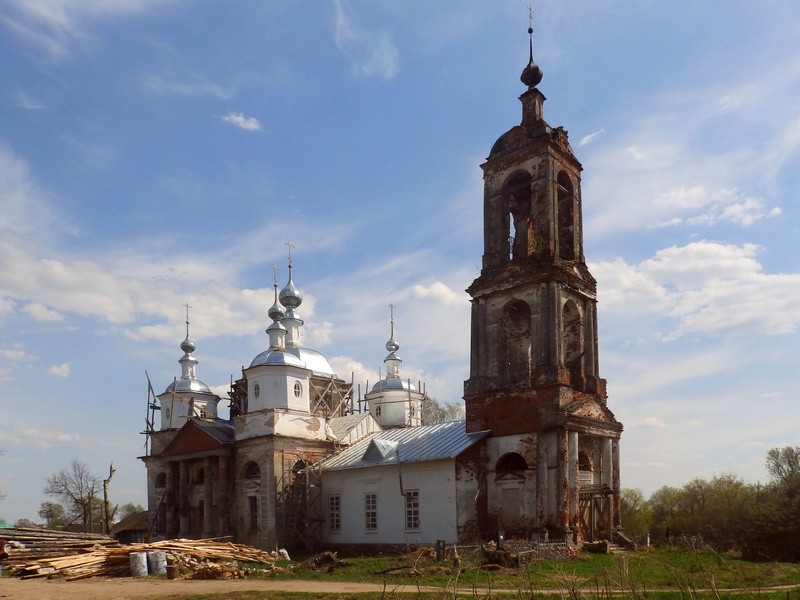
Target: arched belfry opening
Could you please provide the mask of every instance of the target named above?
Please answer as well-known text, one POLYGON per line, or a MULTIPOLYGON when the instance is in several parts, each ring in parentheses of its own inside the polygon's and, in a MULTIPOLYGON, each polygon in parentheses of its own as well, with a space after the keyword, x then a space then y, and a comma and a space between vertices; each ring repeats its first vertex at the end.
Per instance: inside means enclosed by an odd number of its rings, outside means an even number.
POLYGON ((582 367, 584 352, 584 330, 582 320, 581 313, 576 303, 572 300, 567 300, 564 304, 562 315, 563 331, 562 341, 563 347, 563 355, 564 365, 570 373, 572 379, 577 379, 583 375, 583 371, 582 367))
POLYGON ((531 199, 531 177, 529 173, 521 171, 510 176, 503 186, 503 193, 509 214, 509 255, 511 259, 523 258, 529 255, 529 248, 534 238, 531 199))
POLYGON ((505 379, 508 383, 515 384, 529 382, 531 373, 531 311, 529 306, 526 302, 519 300, 513 300, 505 306, 503 314, 505 350, 504 355, 505 379))
POLYGON ((559 257, 565 260, 576 260, 576 246, 575 242, 576 232, 576 216, 574 188, 570 178, 565 171, 560 171, 557 177, 556 185, 557 189, 558 224, 558 235, 559 257))
POLYGON ((510 452, 501 456, 498 460, 495 467, 495 474, 499 477, 510 474, 521 476, 528 467, 527 463, 523 456, 515 452, 510 452))

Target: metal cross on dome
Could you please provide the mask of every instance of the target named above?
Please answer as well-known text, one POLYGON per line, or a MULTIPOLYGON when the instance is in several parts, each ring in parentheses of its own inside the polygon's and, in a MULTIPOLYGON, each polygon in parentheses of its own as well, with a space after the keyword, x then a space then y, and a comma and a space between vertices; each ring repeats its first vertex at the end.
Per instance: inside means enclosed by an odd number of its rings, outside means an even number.
POLYGON ((292 249, 296 247, 291 241, 288 241, 284 244, 288 247, 289 255, 289 265, 291 268, 292 264, 292 249))
POLYGON ((189 311, 191 307, 188 302, 186 304, 182 305, 186 310, 186 321, 187 339, 189 336, 189 311))
POLYGON ((274 262, 271 266, 273 269, 274 280, 274 284, 277 288, 278 283, 277 276, 278 268, 278 264, 274 262))

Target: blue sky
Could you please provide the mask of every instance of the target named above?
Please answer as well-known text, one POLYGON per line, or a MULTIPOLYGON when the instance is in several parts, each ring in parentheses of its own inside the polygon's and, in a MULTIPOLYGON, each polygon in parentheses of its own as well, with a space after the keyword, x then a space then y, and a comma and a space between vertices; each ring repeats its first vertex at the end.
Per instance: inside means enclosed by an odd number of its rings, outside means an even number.
MULTIPOLYGON (((323 351, 343 378, 374 379, 385 353, 388 303, 395 303, 403 371, 441 401, 459 402, 468 367, 468 302, 464 289, 478 273, 481 251, 482 163, 495 139, 521 120, 519 73, 527 61, 526 2, 311 2, 104 0, 7 0, 0 7, 0 389, 4 420, 0 439, 1 517, 35 519, 45 478, 78 457, 101 475, 114 460, 113 500, 144 502, 143 430, 147 371, 160 391, 178 375, 184 303, 190 302, 199 378, 221 390, 266 346, 266 310, 272 302, 272 262, 281 264, 280 282, 286 281, 286 239, 295 242, 296 283, 305 293, 306 344, 323 351)), ((650 491, 733 470, 750 480, 764 480, 763 457, 772 445, 800 445, 798 352, 800 135, 800 26, 794 2, 553 2, 536 3, 536 56, 544 71, 545 117, 551 125, 565 125, 584 170, 585 255, 599 284, 600 372, 608 381, 609 405, 626 427, 622 444, 623 485, 650 491)))

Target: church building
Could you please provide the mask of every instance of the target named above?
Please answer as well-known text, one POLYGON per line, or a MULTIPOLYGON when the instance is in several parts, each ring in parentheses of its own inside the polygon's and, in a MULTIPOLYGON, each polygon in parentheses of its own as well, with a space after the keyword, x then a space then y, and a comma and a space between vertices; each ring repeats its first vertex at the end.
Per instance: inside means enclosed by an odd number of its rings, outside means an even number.
POLYGON ((470 378, 464 383, 465 420, 430 425, 423 422, 424 390, 403 379, 392 313, 384 376, 356 404, 351 383, 336 375, 323 355, 302 345, 301 293, 293 281, 291 252, 288 281, 280 292, 275 278, 273 305, 269 310, 268 345, 230 387, 230 420, 218 416, 219 397, 196 377, 195 345, 188 336, 181 344, 181 375, 151 402, 160 415, 160 427, 149 427, 146 463, 152 537, 202 537, 230 535, 239 542, 267 548, 282 546, 428 544, 492 539, 501 529, 509 536, 538 540, 569 540, 576 529, 587 540, 610 539, 620 530, 619 438, 623 429, 607 406, 606 383, 599 373, 595 280, 587 268, 583 250, 581 168, 563 127, 552 128, 543 118, 542 72, 534 59, 531 28, 529 61, 522 73, 522 121, 497 139, 484 165, 484 246, 481 272, 467 290, 472 301, 470 378))

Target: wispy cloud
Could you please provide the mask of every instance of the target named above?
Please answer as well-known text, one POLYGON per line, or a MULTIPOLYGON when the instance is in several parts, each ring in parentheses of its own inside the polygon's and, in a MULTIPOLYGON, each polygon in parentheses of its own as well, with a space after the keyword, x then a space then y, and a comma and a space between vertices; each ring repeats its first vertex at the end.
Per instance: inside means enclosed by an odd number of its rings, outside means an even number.
POLYGON ((143 79, 143 84, 146 90, 159 94, 166 95, 199 96, 209 96, 224 100, 230 99, 233 95, 234 91, 209 82, 200 80, 190 81, 170 81, 158 76, 150 76, 143 79))
POLYGON ((6 0, 0 7, 0 22, 8 28, 17 38, 25 43, 38 47, 52 58, 59 59, 69 54, 72 45, 82 41, 88 37, 87 25, 90 20, 106 18, 117 18, 142 12, 153 6, 164 3, 160 0, 82 0, 78 1, 58 0, 6 0))
POLYGON ((15 106, 22 109, 31 111, 36 110, 44 109, 44 104, 34 99, 25 92, 21 90, 17 92, 15 99, 15 106))
POLYGON ((229 123, 237 127, 246 131, 261 131, 261 123, 254 117, 247 117, 242 113, 237 113, 231 112, 220 118, 225 122, 229 123))
POLYGON ((600 137, 605 134, 605 129, 601 129, 591 133, 585 136, 579 141, 578 146, 584 146, 591 143, 595 141, 600 137))
POLYGON ((334 39, 338 49, 350 59, 352 66, 352 72, 355 78, 366 78, 375 77, 383 79, 391 79, 397 75, 399 66, 399 52, 386 31, 372 31, 356 26, 346 13, 343 0, 335 0, 334 39))
POLYGON ((689 89, 674 89, 662 95, 640 100, 621 127, 606 136, 602 145, 592 146, 583 160, 587 174, 584 179, 584 196, 611 200, 586 204, 586 228, 603 235, 656 226, 709 227, 722 222, 746 227, 781 214, 779 200, 768 197, 777 175, 800 148, 800 120, 794 100, 800 92, 800 63, 792 56, 781 64, 775 64, 759 73, 755 83, 753 73, 736 73, 740 78, 689 89), (759 110, 757 102, 742 91, 753 87, 769 89, 769 111, 759 110), (719 121, 737 122, 737 131, 748 132, 742 135, 719 135, 719 121))

